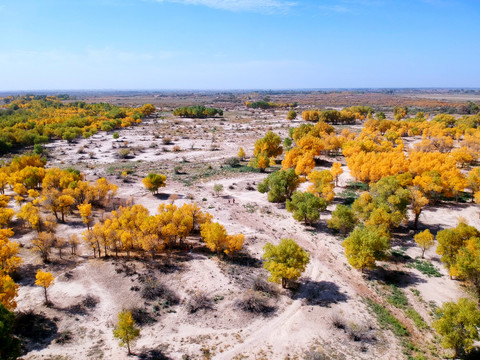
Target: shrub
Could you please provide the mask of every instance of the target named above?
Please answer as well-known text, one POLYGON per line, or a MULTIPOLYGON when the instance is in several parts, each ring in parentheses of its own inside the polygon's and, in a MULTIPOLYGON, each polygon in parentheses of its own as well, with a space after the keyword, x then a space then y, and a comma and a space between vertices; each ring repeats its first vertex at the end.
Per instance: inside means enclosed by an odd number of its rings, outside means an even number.
POLYGON ((113 134, 113 138, 116 139, 120 138, 119 137, 119 136, 118 132, 114 132, 113 134))
POLYGON ((225 164, 231 167, 238 167, 240 164, 240 160, 236 157, 231 157, 225 160, 225 164))
POLYGON ((197 292, 189 299, 186 305, 187 311, 191 313, 194 313, 198 311, 203 309, 206 310, 211 309, 213 308, 213 304, 212 299, 209 298, 205 293, 201 292, 197 292))
POLYGON ((150 278, 146 279, 143 287, 141 293, 142 298, 153 301, 153 300, 162 299, 167 301, 169 305, 177 305, 180 301, 180 300, 177 294, 162 283, 159 282, 155 279, 150 278))
POLYGON ((118 154, 120 158, 124 159, 128 158, 128 157, 130 154, 130 149, 122 149, 120 150, 119 150, 118 154))
POLYGON ((235 306, 240 310, 252 313, 259 314, 266 314, 270 313, 274 311, 273 307, 269 305, 268 301, 268 297, 266 297, 263 293, 256 291, 250 290, 240 298, 235 301, 235 306))

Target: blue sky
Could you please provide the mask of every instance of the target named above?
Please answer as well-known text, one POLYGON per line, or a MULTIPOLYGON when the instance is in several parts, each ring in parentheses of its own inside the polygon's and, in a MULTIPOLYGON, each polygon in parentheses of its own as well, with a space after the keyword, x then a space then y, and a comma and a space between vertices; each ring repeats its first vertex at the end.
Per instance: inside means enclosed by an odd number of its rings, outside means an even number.
POLYGON ((17 90, 78 89, 252 89, 371 87, 480 87, 480 1, 474 0, 204 0, 0 0, 0 91, 17 90))

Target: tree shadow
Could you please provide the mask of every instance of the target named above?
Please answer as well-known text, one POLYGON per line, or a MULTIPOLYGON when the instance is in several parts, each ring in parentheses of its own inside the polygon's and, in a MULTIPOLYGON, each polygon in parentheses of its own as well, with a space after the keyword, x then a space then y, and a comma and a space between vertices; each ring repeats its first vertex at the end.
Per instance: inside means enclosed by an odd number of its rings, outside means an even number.
POLYGON ((349 297, 345 293, 341 292, 338 285, 329 281, 319 281, 307 280, 300 283, 297 290, 296 288, 292 296, 293 299, 301 299, 308 305, 316 305, 324 307, 330 307, 331 304, 335 304, 341 302, 346 302, 349 297))
POLYGON ((233 265, 237 265, 245 267, 257 268, 261 268, 263 264, 261 260, 256 258, 252 256, 247 252, 242 251, 230 258, 231 257, 225 257, 224 260, 225 262, 233 265))
POLYGON ((315 158, 315 165, 319 167, 326 168, 331 168, 332 164, 333 166, 333 161, 327 160, 323 158, 315 158))
POLYGON ((163 346, 161 346, 154 349, 143 349, 140 351, 142 352, 137 355, 140 360, 171 360, 171 357, 167 356, 164 352, 165 350, 163 346))
POLYGON ((168 198, 173 194, 165 193, 160 193, 152 195, 159 200, 168 200, 168 198))
POLYGON ((14 328, 14 334, 20 338, 23 344, 24 355, 30 351, 43 349, 49 346, 58 335, 58 328, 55 319, 50 319, 42 314, 37 314, 32 310, 24 312, 20 312, 16 314, 14 328))
POLYGON ((26 264, 26 265, 21 266, 19 270, 14 274, 13 278, 18 285, 23 286, 33 286, 35 282, 36 274, 38 270, 44 267, 43 265, 26 264))
POLYGON ((382 267, 378 267, 370 272, 368 278, 370 280, 375 280, 384 283, 388 285, 394 285, 400 288, 405 288, 411 285, 422 283, 426 283, 426 280, 413 273, 399 270, 394 270, 386 269, 382 267))
POLYGON ((88 294, 83 300, 76 304, 63 308, 58 307, 54 305, 51 307, 54 309, 63 312, 67 314, 82 316, 88 315, 91 310, 95 308, 99 301, 98 298, 94 297, 88 294))

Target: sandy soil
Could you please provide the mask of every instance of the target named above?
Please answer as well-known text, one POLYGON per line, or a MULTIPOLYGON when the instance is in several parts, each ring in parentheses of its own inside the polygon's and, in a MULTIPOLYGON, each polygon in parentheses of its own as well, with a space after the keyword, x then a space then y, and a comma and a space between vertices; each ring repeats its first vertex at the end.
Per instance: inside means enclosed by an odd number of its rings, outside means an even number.
MULTIPOLYGON (((256 191, 256 185, 267 175, 258 173, 232 173, 220 168, 225 159, 236 155, 240 146, 251 156, 254 141, 270 129, 285 137, 292 123, 287 121, 284 113, 266 114, 251 120, 249 111, 224 121, 167 118, 147 121, 136 128, 120 130, 118 141, 109 134, 101 133, 73 144, 61 141, 48 145, 50 157, 48 166, 73 167, 80 169, 92 180, 104 175, 119 186, 118 198, 146 206, 151 213, 172 194, 180 195, 177 204, 194 201, 226 227, 228 233, 242 233, 246 235, 245 252, 251 258, 248 265, 218 259, 203 249, 196 236, 188 240, 196 246, 192 253, 179 252, 155 261, 142 261, 138 259, 95 259, 85 246, 81 245, 76 256, 65 254, 62 260, 54 253, 52 264, 44 265, 30 247, 32 233, 18 233, 14 238, 23 245, 21 252, 24 262, 17 311, 24 312, 31 310, 52 322, 54 329, 41 340, 29 345, 25 359, 128 359, 125 349, 119 347, 111 332, 121 308, 140 308, 150 314, 151 322, 141 326, 141 336, 132 349, 137 358, 152 358, 194 359, 304 359, 307 351, 313 350, 335 359, 404 359, 401 346, 391 331, 382 330, 362 299, 367 296, 381 300, 379 289, 383 286, 380 280, 386 270, 364 275, 348 266, 344 256, 340 238, 327 229, 326 221, 340 199, 336 199, 321 216, 319 225, 312 229, 296 222, 284 208, 268 202, 265 195, 256 191), (277 289, 279 295, 268 300, 275 311, 266 315, 255 315, 238 310, 234 303, 248 292, 255 276, 268 276, 258 264, 266 242, 278 243, 286 237, 293 238, 310 253, 311 260, 295 291, 277 289), (155 301, 143 300, 140 290, 146 277, 157 279, 178 295, 179 304, 154 312, 155 301), (57 281, 49 291, 53 306, 48 308, 42 305, 42 290, 32 284, 37 267, 53 271, 57 281), (150 171, 166 173, 169 178, 161 196, 155 197, 143 188, 141 180, 150 171), (373 341, 355 341, 344 330, 333 326, 333 319, 340 317, 347 324, 365 329, 372 335, 373 341), (215 300, 212 309, 189 313, 186 306, 189 299, 200 292, 215 300), (118 159, 120 147, 129 147, 134 155, 128 159, 118 159), (219 197, 213 193, 213 184, 222 184, 225 188, 219 197), (125 182, 119 175, 123 168, 131 171, 125 182), (173 144, 164 145, 161 139, 171 136, 173 144), (182 166, 181 174, 175 174, 175 166, 182 166), (212 142, 220 147, 216 152, 211 150, 212 142), (91 297, 89 306, 84 306, 87 296, 91 297), (174 146, 179 146, 181 151, 173 152, 174 146)), ((388 271, 403 271, 407 280, 404 287, 412 306, 430 323, 431 300, 438 305, 445 301, 455 300, 464 293, 457 282, 449 279, 432 248, 425 254, 442 273, 443 277, 431 278, 401 263, 389 264, 388 271), (413 296, 411 289, 419 290, 420 296, 413 296)), ((479 226, 478 209, 473 203, 426 208, 420 217, 420 226, 438 230, 457 225, 457 216, 464 216, 472 225, 479 226)), ((393 246, 414 258, 422 253, 414 244, 412 235, 407 232, 393 246)), ((57 232, 62 236, 83 231, 84 227, 75 213, 57 232)), ((351 179, 345 166, 335 193, 340 194, 351 179)), ((410 325, 415 339, 423 336, 410 325)))

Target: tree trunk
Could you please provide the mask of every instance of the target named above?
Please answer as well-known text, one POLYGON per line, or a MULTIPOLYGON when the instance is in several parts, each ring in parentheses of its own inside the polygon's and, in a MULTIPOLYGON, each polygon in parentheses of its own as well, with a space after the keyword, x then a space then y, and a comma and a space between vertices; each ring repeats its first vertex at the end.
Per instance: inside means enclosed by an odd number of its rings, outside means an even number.
POLYGON ((422 254, 421 258, 424 259, 425 248, 422 248, 422 254))
POLYGON ((64 217, 64 211, 61 211, 62 218, 61 221, 63 224, 65 222, 64 217))
POLYGON ((282 288, 286 288, 287 286, 287 279, 286 278, 282 278, 282 288))
POLYGON ((131 355, 131 351, 129 341, 127 340, 126 342, 128 351, 128 355, 131 355))
POLYGON ((48 303, 47 290, 47 289, 48 288, 44 287, 45 302, 48 306, 49 301, 48 303))
POLYGON ((418 222, 421 211, 417 213, 415 213, 414 224, 414 230, 417 230, 418 222))

